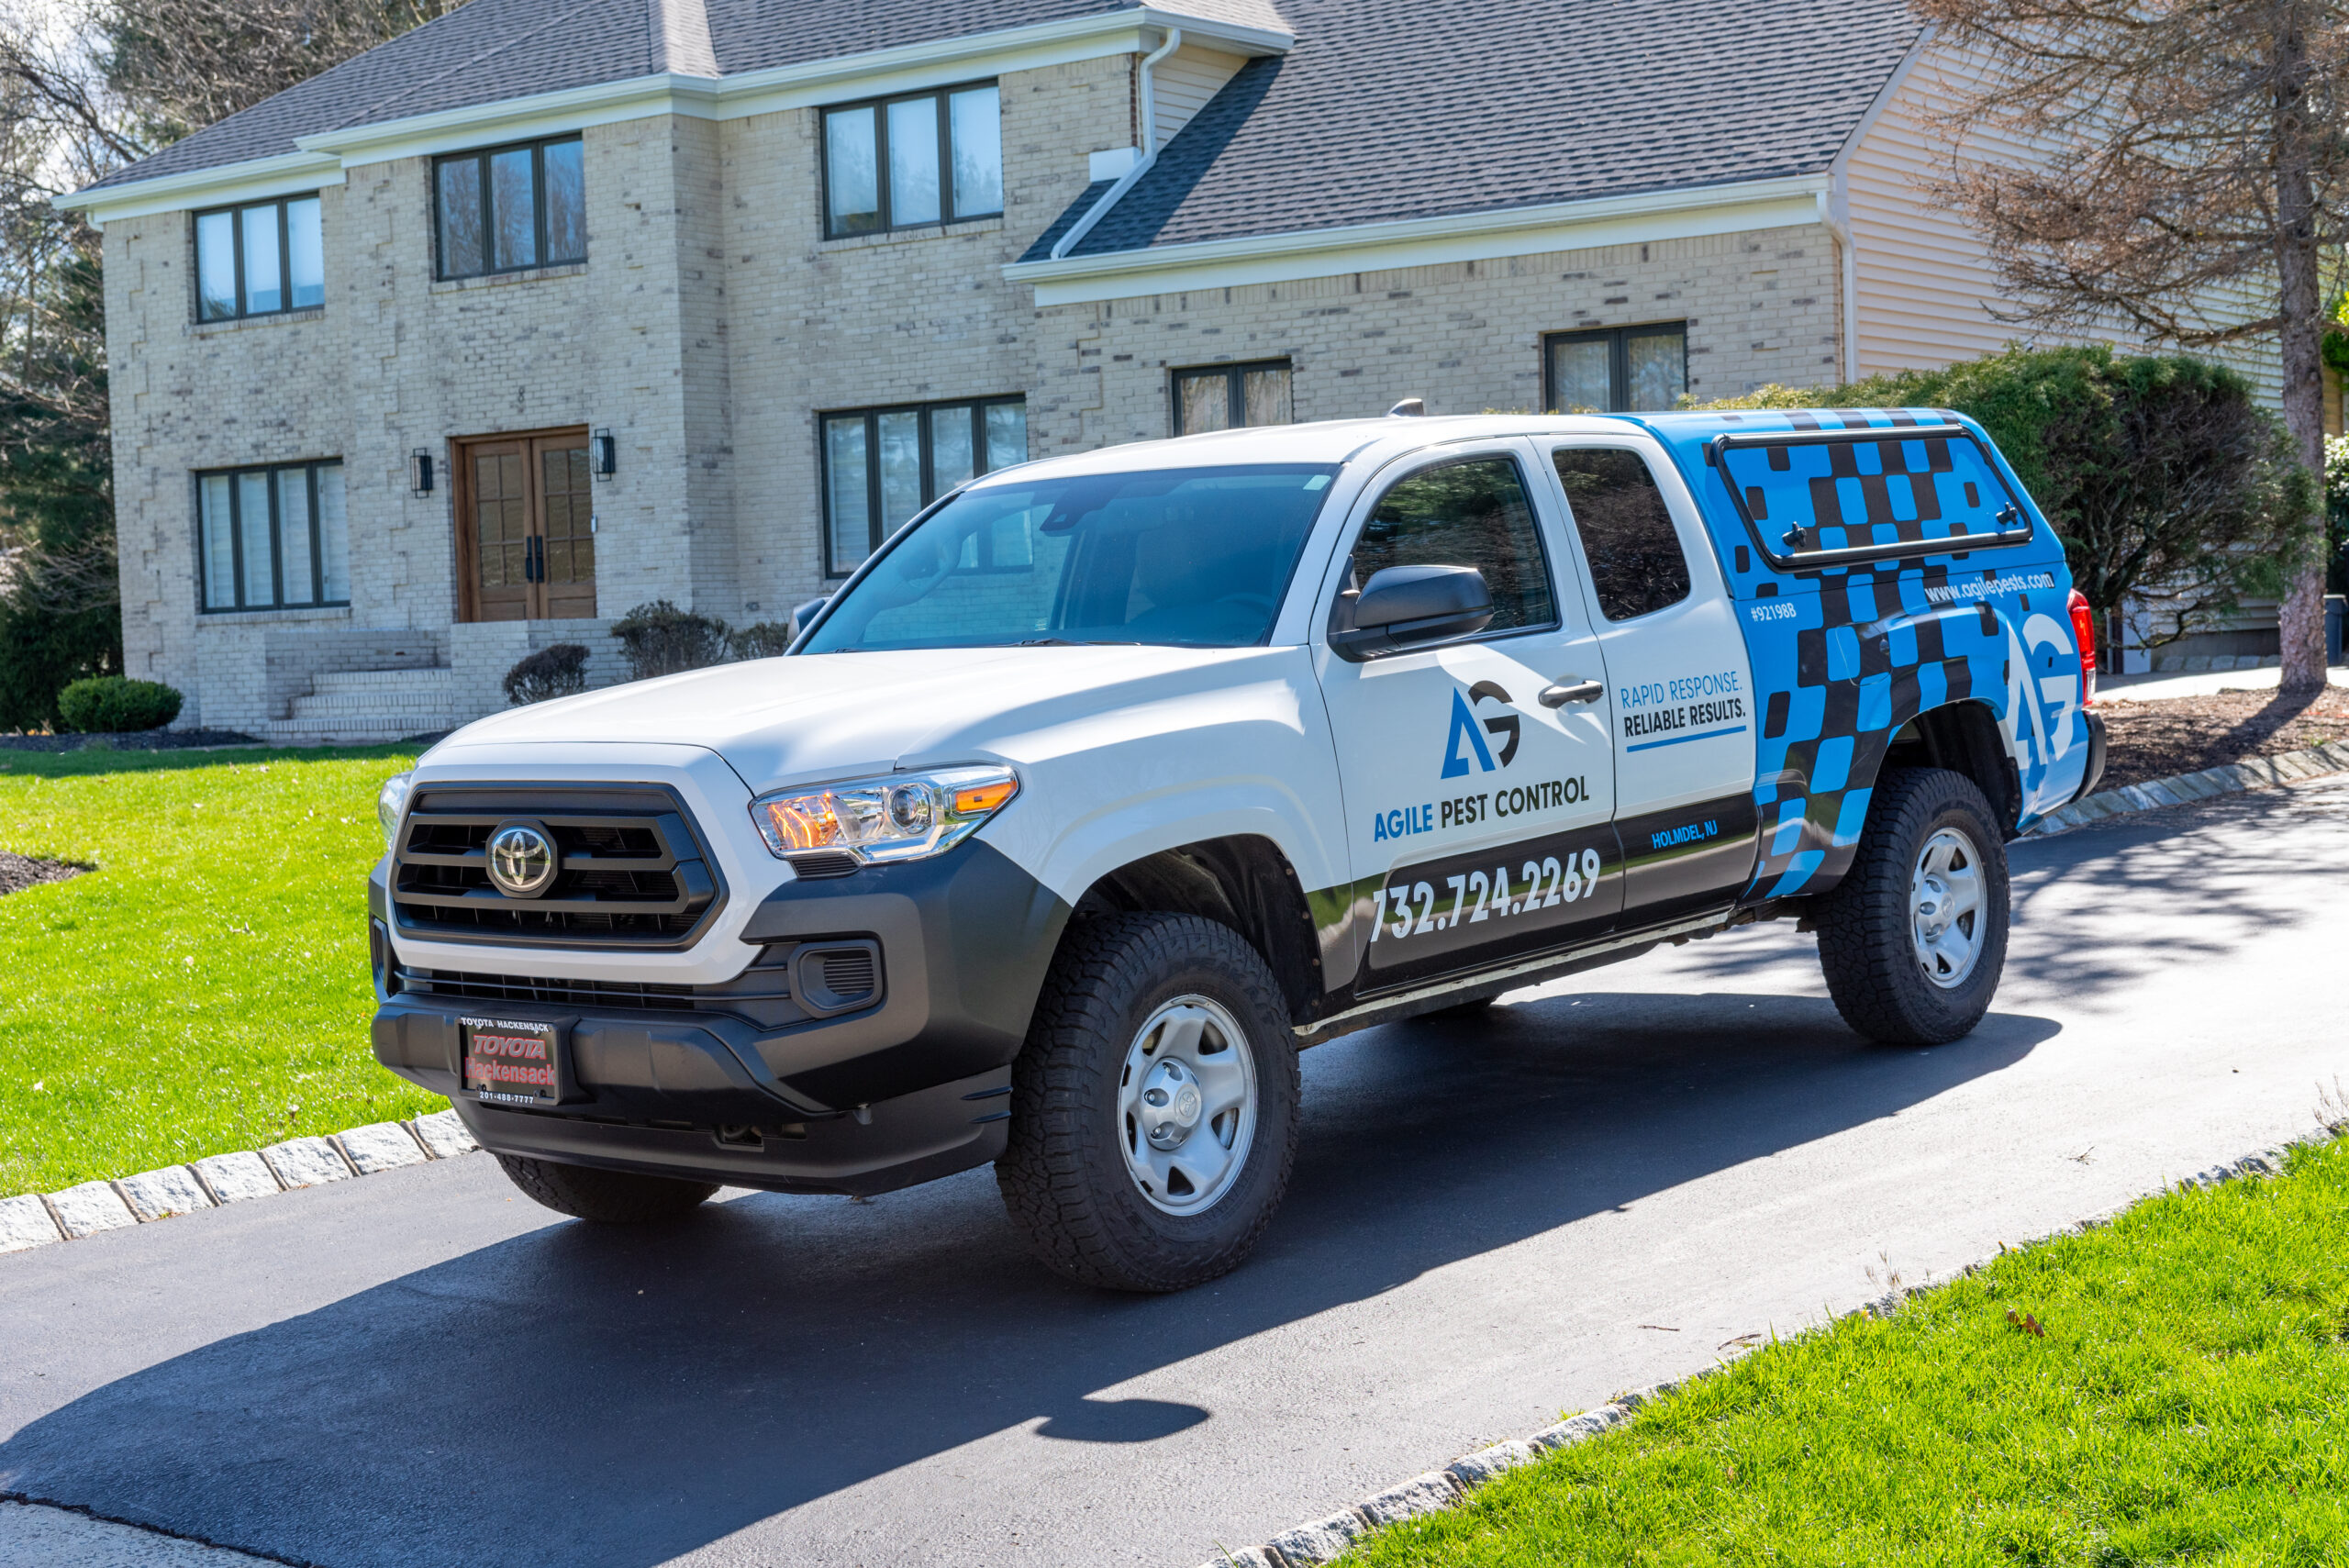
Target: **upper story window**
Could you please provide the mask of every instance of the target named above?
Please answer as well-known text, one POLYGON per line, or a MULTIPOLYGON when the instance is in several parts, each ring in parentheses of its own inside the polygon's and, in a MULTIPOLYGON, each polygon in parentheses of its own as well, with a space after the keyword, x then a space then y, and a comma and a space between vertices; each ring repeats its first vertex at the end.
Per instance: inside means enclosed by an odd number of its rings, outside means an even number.
POLYGON ((837 238, 1001 214, 1004 204, 998 88, 988 83, 885 99, 826 110, 823 118, 826 238, 837 238))
POLYGON ((451 155, 435 161, 434 182, 439 276, 446 280, 584 261, 586 249, 582 141, 576 137, 451 155))
POLYGON ((1284 360, 1179 370, 1173 376, 1174 434, 1179 436, 1239 428, 1292 423, 1291 365, 1284 360))
POLYGON ((201 602, 206 612, 284 608, 348 604, 351 595, 342 466, 339 459, 316 462, 202 473, 197 476, 201 602))
POLYGON ((1544 339, 1544 407, 1555 413, 1670 410, 1687 389, 1686 323, 1675 322, 1636 327, 1553 334, 1544 339))
POLYGON ((212 321, 273 314, 322 305, 324 296, 322 233, 319 197, 311 194, 200 213, 195 218, 198 321, 212 321))

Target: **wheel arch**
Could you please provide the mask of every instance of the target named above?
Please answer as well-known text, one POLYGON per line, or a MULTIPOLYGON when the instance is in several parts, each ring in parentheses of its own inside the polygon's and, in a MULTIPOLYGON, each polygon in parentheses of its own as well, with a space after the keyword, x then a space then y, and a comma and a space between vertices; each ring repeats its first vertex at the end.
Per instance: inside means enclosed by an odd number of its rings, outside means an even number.
POLYGON ((1918 714, 1893 734, 1878 769, 1899 767, 1933 767, 1954 772, 1971 780, 1988 801, 2000 831, 2009 840, 2016 835, 2023 801, 2021 774, 1998 717, 1987 702, 1971 699, 1943 704, 1918 714))
POLYGON ((1266 960, 1294 1019, 1305 1019, 1323 989, 1323 961, 1305 891, 1289 859, 1271 838, 1242 834, 1194 841, 1141 856, 1098 876, 1075 903, 1071 926, 1090 917, 1119 913, 1163 912, 1194 914, 1238 931, 1266 960))

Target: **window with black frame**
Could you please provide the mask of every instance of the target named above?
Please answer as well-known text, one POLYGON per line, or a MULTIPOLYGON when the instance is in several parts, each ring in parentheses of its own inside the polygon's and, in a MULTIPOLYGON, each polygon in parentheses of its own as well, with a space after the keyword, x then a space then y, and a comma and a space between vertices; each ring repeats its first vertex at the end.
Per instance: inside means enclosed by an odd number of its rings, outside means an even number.
POLYGON ((196 475, 201 605, 206 613, 346 605, 351 597, 350 564, 342 465, 339 458, 206 473, 196 475))
POLYGON ((996 216, 1004 208, 999 90, 992 82, 829 108, 823 112, 825 236, 835 239, 899 228, 996 216))
POLYGON ((1495 612, 1486 630, 1494 633, 1554 626, 1558 619, 1546 554, 1520 471, 1509 456, 1467 458, 1430 466, 1401 479, 1386 491, 1361 531, 1352 552, 1353 587, 1360 589, 1380 571, 1397 566, 1445 565, 1475 567, 1483 576, 1495 612))
POLYGON ((1288 424, 1294 421, 1291 363, 1286 359, 1181 369, 1172 372, 1173 430, 1176 437, 1232 428, 1288 424))
POLYGON ((586 254, 583 143, 576 136, 447 156, 434 161, 434 193, 439 277, 451 279, 513 272, 584 261, 586 254))
POLYGON ((1649 465, 1639 453, 1626 450, 1559 447, 1552 457, 1581 541, 1603 615, 1611 622, 1635 618, 1683 601, 1691 590, 1690 571, 1666 503, 1649 465))
POLYGON ((1544 338, 1544 408, 1556 413, 1670 410, 1688 389, 1686 322, 1673 322, 1625 328, 1555 333, 1544 338))
POLYGON ((1024 397, 1012 396, 847 410, 819 415, 826 520, 827 572, 837 576, 852 572, 888 535, 937 498, 972 477, 1027 460, 1024 397))
POLYGON ((320 197, 312 194, 196 213, 194 217, 197 321, 206 322, 280 314, 324 304, 323 243, 320 197))

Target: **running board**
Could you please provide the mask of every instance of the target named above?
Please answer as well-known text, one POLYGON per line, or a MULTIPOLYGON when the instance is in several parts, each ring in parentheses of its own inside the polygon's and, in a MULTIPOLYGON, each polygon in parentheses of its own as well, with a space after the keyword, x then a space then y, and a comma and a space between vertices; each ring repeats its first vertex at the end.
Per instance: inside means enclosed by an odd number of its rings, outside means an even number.
POLYGON ((1554 952, 1498 968, 1479 971, 1381 996, 1293 1029, 1302 1049, 1359 1029, 1438 1009, 1471 994, 1484 994, 1546 982, 1614 958, 1627 949, 1649 947, 1678 938, 1709 935, 1743 922, 1739 917, 1745 912, 1731 906, 1655 927, 1622 933, 1562 952, 1554 952))

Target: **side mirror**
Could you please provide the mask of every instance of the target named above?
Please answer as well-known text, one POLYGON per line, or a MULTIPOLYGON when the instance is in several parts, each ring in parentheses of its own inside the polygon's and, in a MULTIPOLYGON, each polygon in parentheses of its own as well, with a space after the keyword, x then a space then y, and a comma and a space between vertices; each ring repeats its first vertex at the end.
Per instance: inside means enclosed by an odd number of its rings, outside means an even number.
POLYGON ((1469 635, 1485 629, 1494 616, 1490 594, 1478 569, 1465 566, 1418 565, 1384 568, 1375 573, 1353 600, 1348 624, 1329 633, 1331 649, 1349 661, 1362 662, 1408 645, 1469 635))
POLYGON ((790 615, 789 623, 792 636, 796 638, 807 627, 820 609, 828 603, 829 595, 826 595, 804 602, 794 607, 790 615))

